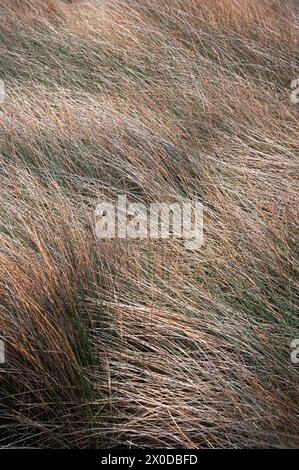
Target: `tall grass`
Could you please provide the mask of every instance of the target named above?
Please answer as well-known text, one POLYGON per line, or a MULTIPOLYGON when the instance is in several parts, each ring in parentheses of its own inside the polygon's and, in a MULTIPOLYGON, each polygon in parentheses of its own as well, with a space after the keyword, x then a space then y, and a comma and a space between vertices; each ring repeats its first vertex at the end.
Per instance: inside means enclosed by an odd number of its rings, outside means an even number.
POLYGON ((1 115, 0 162, 1 179, 0 212, 0 291, 1 297, 0 330, 5 341, 6 363, 0 366, 0 442, 2 447, 108 447, 121 446, 189 448, 297 447, 298 443, 299 368, 290 361, 290 342, 298 336, 298 301, 296 285, 298 109, 288 97, 291 80, 298 77, 296 1, 269 0, 141 0, 114 1, 2 0, 0 8, 1 77, 7 92, 1 115), (126 194, 130 202, 177 201, 196 198, 204 204, 205 244, 199 252, 188 252, 178 240, 97 240, 93 228, 93 212, 98 200, 114 200, 118 194, 126 194))

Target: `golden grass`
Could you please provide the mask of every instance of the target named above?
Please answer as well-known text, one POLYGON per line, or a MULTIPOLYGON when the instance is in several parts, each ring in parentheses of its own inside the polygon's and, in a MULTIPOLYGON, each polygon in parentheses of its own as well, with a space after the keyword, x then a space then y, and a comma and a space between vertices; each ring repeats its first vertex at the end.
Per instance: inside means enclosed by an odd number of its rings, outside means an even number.
POLYGON ((0 7, 1 75, 8 91, 1 115, 0 164, 1 177, 0 328, 6 344, 7 361, 0 369, 0 441, 2 447, 102 447, 125 446, 182 448, 219 447, 298 447, 298 367, 290 362, 290 342, 298 336, 298 315, 296 291, 296 263, 298 110, 288 97, 291 80, 298 77, 296 1, 262 0, 181 0, 75 1, 3 0, 0 7), (127 194, 130 202, 175 201, 198 198, 205 206, 205 244, 199 252, 189 252, 176 240, 158 241, 96 240, 93 228, 93 212, 98 200, 114 200, 118 194, 127 194))

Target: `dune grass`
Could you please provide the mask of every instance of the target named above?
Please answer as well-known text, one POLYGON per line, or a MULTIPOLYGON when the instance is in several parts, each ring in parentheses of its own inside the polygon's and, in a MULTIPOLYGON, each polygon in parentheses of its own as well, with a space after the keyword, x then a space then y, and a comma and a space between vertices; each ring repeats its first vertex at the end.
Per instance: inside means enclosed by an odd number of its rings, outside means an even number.
POLYGON ((295 0, 140 0, 114 1, 2 0, 0 8, 0 77, 7 87, 0 120, 0 240, 0 331, 5 341, 6 363, 0 366, 0 446, 5 447, 147 447, 190 448, 299 447, 299 368, 290 361, 290 342, 298 336, 297 229, 298 107, 289 101, 290 81, 298 76, 298 13, 295 0), (98 240, 94 233, 94 210, 99 200, 115 200, 118 194, 126 194, 130 202, 198 200, 204 204, 204 247, 191 253, 178 240, 98 240))

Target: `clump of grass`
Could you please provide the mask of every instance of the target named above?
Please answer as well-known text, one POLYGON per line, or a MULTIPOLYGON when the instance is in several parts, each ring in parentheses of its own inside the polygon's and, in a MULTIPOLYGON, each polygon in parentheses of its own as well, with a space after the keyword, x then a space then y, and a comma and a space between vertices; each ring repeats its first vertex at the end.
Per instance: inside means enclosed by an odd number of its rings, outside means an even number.
POLYGON ((0 366, 0 441, 2 447, 109 447, 122 446, 187 448, 214 447, 298 447, 298 367, 290 362, 290 342, 298 336, 298 299, 296 295, 297 193, 296 182, 297 110, 287 97, 291 80, 298 75, 296 48, 296 2, 273 0, 254 1, 152 0, 114 2, 4 1, 0 5, 1 74, 7 93, 1 116, 0 292, 1 296, 0 330, 6 344, 6 363, 0 366), (100 199, 115 201, 117 194, 126 194, 131 202, 174 201, 196 198, 204 203, 205 243, 200 251, 190 253, 177 240, 158 241, 98 240, 93 231, 93 210, 100 199))

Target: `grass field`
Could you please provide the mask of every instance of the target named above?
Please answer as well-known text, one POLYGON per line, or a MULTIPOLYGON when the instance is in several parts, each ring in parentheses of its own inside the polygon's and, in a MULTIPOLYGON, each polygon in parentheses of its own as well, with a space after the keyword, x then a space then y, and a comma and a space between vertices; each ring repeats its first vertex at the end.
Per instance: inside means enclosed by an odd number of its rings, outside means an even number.
POLYGON ((0 115, 0 331, 5 343, 5 363, 0 366, 0 446, 5 447, 109 448, 116 447, 220 448, 269 447, 299 447, 299 365, 291 362, 291 341, 299 337, 298 288, 298 106, 290 102, 290 82, 298 77, 298 1, 286 0, 106 0, 98 1, 2 0, 0 7, 0 76, 6 92, 0 115), (204 244, 199 251, 188 251, 179 240, 99 240, 94 233, 94 211, 98 201, 114 201, 120 193, 135 202, 199 200, 204 206, 204 244))

